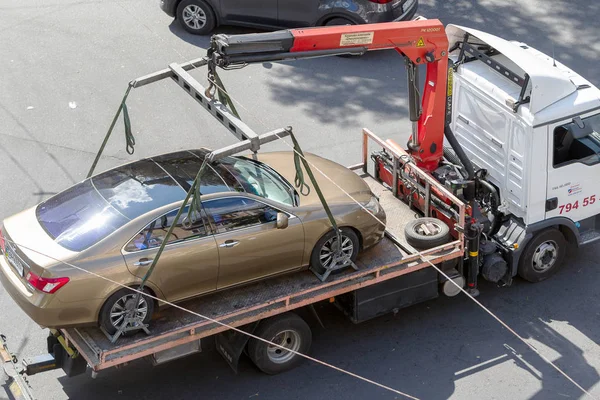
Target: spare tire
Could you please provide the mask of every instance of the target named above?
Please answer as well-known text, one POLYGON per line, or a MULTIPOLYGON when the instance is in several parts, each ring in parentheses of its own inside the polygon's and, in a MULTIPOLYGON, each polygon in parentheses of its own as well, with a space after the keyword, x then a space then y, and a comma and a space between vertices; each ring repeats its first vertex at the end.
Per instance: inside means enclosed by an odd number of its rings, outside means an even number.
POLYGON ((449 227, 439 219, 426 217, 416 219, 408 223, 405 227, 405 238, 409 245, 421 250, 432 248, 449 242, 450 238, 450 234, 449 227))

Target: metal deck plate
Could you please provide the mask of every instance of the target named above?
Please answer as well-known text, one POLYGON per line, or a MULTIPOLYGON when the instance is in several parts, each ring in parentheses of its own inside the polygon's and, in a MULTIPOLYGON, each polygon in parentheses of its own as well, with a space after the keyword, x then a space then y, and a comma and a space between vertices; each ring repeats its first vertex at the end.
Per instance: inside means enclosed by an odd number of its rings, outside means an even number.
POLYGON ((387 232, 393 236, 402 246, 403 250, 411 254, 417 253, 417 250, 410 246, 406 240, 404 228, 408 222, 415 219, 416 211, 412 210, 409 206, 394 196, 391 190, 385 187, 371 176, 365 174, 360 176, 369 186, 374 195, 378 197, 380 202, 386 213, 387 220, 386 225, 387 232))

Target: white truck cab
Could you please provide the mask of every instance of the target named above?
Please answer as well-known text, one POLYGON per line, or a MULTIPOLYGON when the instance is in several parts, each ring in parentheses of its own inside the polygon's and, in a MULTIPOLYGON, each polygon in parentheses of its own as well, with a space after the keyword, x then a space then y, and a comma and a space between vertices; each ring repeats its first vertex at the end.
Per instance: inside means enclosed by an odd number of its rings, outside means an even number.
POLYGON ((567 242, 578 245, 600 239, 600 89, 558 61, 523 43, 508 41, 480 31, 449 24, 447 32, 451 45, 460 41, 461 45, 451 49, 450 57, 454 64, 453 79, 450 84, 452 111, 450 126, 467 156, 477 168, 487 170, 486 180, 497 187, 501 203, 497 209, 504 215, 503 225, 496 234, 496 239, 513 252, 513 270, 515 275, 522 250, 531 250, 534 264, 536 255, 540 270, 564 257, 564 243, 554 234, 559 231, 567 242), (544 234, 542 240, 534 240, 539 232, 547 232, 549 227, 555 230, 553 235, 544 234), (523 249, 532 239, 538 247, 523 249))

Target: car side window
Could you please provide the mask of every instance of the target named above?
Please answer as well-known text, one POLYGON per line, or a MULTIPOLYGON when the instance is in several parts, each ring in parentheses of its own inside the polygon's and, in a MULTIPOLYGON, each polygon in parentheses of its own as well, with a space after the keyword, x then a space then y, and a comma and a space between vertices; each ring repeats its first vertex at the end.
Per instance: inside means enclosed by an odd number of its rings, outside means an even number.
MULTIPOLYGON (((170 212, 156 219, 149 224, 132 239, 125 247, 125 251, 132 252, 152 248, 156 248, 160 246, 166 237, 167 233, 173 222, 178 211, 178 209, 170 212)), ((202 220, 194 221, 190 227, 184 226, 182 222, 187 215, 188 207, 186 207, 173 231, 169 237, 168 244, 175 243, 187 240, 203 237, 210 233, 206 229, 205 225, 202 220)))
POLYGON ((204 202, 203 205, 215 227, 218 233, 222 233, 257 225, 276 221, 278 210, 258 201, 242 197, 233 197, 229 198, 219 199, 204 202))

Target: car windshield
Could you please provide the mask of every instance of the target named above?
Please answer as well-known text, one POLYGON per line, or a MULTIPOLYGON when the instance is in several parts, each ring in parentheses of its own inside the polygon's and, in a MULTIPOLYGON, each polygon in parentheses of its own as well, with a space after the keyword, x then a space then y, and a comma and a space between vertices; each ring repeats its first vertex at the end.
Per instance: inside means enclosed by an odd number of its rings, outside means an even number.
POLYGON ((289 182, 267 165, 253 160, 242 157, 228 157, 219 161, 227 170, 233 174, 243 187, 246 192, 268 199, 292 206, 294 206, 295 191, 289 182))
POLYGON ((128 219, 121 214, 105 201, 94 188, 89 179, 55 196, 40 204, 36 210, 37 219, 45 230, 58 244, 72 251, 81 251, 89 247, 127 223, 128 219))

